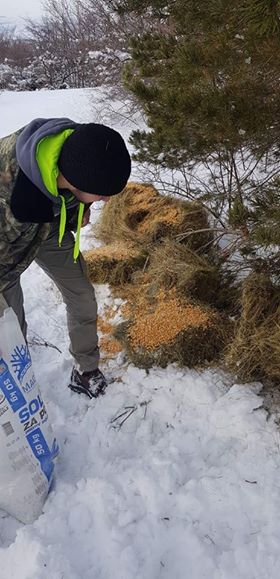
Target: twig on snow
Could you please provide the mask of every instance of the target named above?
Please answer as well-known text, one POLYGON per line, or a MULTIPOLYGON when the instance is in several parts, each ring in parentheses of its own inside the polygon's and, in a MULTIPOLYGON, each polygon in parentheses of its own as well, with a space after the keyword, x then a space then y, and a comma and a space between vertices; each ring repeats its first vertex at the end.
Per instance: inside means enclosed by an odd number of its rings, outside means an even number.
POLYGON ((111 424, 113 428, 120 430, 125 421, 137 410, 137 406, 136 405, 134 406, 126 406, 124 412, 123 412, 116 417, 112 419, 111 418, 110 424, 111 424), (116 423, 121 417, 124 417, 122 421, 116 424, 113 423, 116 423))
POLYGON ((117 416, 110 420, 110 426, 111 424, 114 429, 120 430, 125 422, 129 419, 131 415, 135 413, 137 409, 142 408, 144 407, 144 411, 143 418, 144 420, 146 417, 147 411, 147 407, 151 400, 148 400, 132 406, 126 406, 124 407, 124 411, 117 415, 117 416))
POLYGON ((44 339, 34 332, 33 331, 34 336, 29 340, 27 342, 29 346, 35 346, 33 345, 40 346, 49 347, 54 349, 58 351, 58 352, 62 354, 62 352, 58 347, 44 339))

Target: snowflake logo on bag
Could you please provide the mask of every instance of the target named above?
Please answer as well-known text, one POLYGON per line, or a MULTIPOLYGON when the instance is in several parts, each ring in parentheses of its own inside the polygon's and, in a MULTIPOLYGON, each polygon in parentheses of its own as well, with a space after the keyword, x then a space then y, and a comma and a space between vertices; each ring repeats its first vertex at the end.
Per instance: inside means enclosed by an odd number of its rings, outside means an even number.
POLYGON ((23 345, 21 346, 17 346, 14 350, 12 354, 10 362, 19 381, 22 382, 24 376, 31 365, 31 359, 28 347, 29 346, 23 345))

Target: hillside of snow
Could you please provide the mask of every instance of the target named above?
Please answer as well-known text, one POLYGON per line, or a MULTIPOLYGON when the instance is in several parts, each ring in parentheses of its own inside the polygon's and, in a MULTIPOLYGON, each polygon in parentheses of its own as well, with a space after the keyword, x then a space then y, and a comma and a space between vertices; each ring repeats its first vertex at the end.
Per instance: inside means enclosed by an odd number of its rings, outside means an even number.
MULTIPOLYGON (((102 361, 102 369, 110 381, 106 396, 91 402, 67 389, 73 361, 68 351, 68 338, 64 305, 54 283, 33 263, 22 277, 30 340, 36 334, 57 347, 31 346, 34 367, 60 447, 60 457, 57 463, 55 480, 41 516, 32 524, 26 526, 0 511, 0 579, 166 579, 280 579, 280 450, 279 430, 263 409, 260 384, 240 385, 217 370, 198 372, 171 365, 166 369, 153 368, 149 373, 134 367, 120 354, 114 359, 102 361), (128 407, 134 410, 124 423, 119 417, 128 407)), ((127 140, 132 129, 144 123, 140 113, 130 113, 126 100, 110 102, 102 89, 87 89, 25 93, 0 93, 1 119, 0 136, 7 135, 36 117, 65 116, 80 122, 102 122, 116 128, 127 140)), ((118 301, 114 301, 107 286, 95 286, 100 314, 109 305, 118 313, 118 301)), ((99 209, 92 209, 92 224, 83 230, 83 248, 94 244, 94 223, 99 209)), ((138 178, 136 166, 132 178, 138 178)))

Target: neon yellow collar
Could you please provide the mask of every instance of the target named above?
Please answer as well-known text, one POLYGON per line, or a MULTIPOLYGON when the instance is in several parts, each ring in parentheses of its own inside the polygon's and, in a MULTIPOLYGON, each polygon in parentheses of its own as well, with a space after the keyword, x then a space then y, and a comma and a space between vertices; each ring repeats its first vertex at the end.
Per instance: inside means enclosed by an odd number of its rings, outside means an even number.
MULTIPOLYGON (((67 215, 67 211, 65 197, 59 194, 57 186, 57 179, 59 172, 58 165, 58 161, 62 147, 67 138, 74 132, 74 129, 67 129, 57 134, 46 136, 38 142, 36 150, 36 159, 41 175, 44 184, 47 190, 55 197, 60 197, 61 201, 59 233, 59 246, 61 246, 65 231, 67 215)), ((79 203, 77 229, 73 256, 76 263, 80 250, 79 246, 80 238, 80 233, 84 210, 84 203, 79 203)))

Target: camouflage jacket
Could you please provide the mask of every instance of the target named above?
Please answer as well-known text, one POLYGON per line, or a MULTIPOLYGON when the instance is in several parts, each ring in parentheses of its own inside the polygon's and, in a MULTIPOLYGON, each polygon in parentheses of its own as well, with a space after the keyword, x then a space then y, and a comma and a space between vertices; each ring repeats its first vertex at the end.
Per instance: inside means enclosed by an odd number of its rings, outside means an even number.
MULTIPOLYGON (((69 119, 61 118, 59 119, 36 119, 23 128, 8 136, 0 139, 0 294, 4 292, 6 288, 14 283, 35 258, 41 244, 48 236, 51 228, 51 223, 60 212, 62 195, 55 198, 47 189, 44 183, 35 157, 37 144, 46 136, 60 133, 63 129, 75 128, 76 123, 69 119)), ((71 211, 76 213, 77 199, 67 205, 71 211)), ((62 197, 68 196, 66 190, 62 197)), ((71 219, 71 213, 67 216, 71 219)))
POLYGON ((16 141, 21 131, 17 131, 11 135, 0 139, 0 294, 4 291, 6 287, 12 284, 29 265, 34 259, 43 240, 46 239, 50 231, 51 223, 27 223, 19 221, 14 217, 11 208, 11 197, 14 185, 19 169, 16 158, 16 150, 15 152, 16 141))

